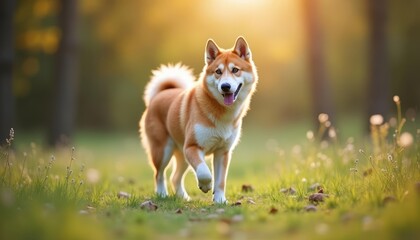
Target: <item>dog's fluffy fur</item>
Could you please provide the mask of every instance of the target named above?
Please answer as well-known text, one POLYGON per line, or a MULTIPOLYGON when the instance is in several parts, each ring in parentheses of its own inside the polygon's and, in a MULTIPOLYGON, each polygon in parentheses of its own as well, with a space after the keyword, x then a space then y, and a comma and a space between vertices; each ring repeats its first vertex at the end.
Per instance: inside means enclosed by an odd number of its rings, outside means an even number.
POLYGON ((154 177, 156 193, 162 196, 167 196, 168 192, 165 179, 165 171, 172 157, 175 156, 174 169, 171 176, 171 182, 176 195, 188 200, 189 197, 184 187, 184 176, 190 165, 196 174, 199 188, 205 193, 213 188, 213 201, 217 203, 226 203, 225 191, 227 174, 232 152, 239 139, 241 130, 242 120, 249 108, 251 97, 255 90, 258 78, 255 66, 252 60, 251 52, 244 38, 239 37, 232 49, 225 50, 218 47, 213 40, 208 40, 205 51, 205 66, 197 82, 189 69, 181 64, 162 66, 153 72, 153 76, 145 89, 144 98, 146 109, 140 121, 140 128, 142 143, 148 154, 151 164, 155 171, 154 177), (205 161, 205 156, 213 153, 213 177, 205 161))

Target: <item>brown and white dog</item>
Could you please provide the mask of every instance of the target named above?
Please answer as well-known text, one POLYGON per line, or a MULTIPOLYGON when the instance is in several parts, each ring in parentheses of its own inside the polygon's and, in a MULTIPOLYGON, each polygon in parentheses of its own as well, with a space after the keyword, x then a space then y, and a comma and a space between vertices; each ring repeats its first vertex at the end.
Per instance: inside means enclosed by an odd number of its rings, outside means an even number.
POLYGON ((256 68, 251 57, 251 52, 244 38, 239 37, 232 49, 226 50, 219 48, 213 40, 208 40, 205 51, 205 66, 197 82, 190 69, 180 64, 163 66, 153 72, 153 76, 145 88, 144 97, 146 109, 142 116, 140 123, 140 128, 142 143, 148 154, 151 164, 155 171, 155 190, 158 195, 167 196, 168 192, 165 179, 165 171, 172 157, 175 156, 174 170, 171 175, 171 181, 175 194, 189 201, 189 197, 184 187, 184 177, 189 165, 195 172, 199 188, 205 193, 212 189, 213 181, 213 201, 217 203, 226 203, 225 191, 227 174, 232 152, 240 137, 242 120, 249 108, 251 97, 255 90, 258 79, 256 68), (205 162, 205 156, 213 154, 213 178, 209 168, 205 162))

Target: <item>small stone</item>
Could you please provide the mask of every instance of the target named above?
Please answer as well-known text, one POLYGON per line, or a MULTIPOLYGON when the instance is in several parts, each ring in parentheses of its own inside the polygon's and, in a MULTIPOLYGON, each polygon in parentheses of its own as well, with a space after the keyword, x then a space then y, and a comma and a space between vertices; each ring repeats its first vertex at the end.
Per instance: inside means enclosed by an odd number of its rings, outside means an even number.
POLYGON ((269 212, 269 213, 274 215, 275 214, 278 212, 278 209, 274 207, 271 207, 270 211, 269 212))
POLYGON ((238 222, 242 222, 244 219, 243 215, 237 214, 238 215, 234 215, 231 220, 233 220, 231 221, 235 223, 238 222))
POLYGON ((177 214, 182 214, 183 212, 181 208, 179 208, 174 212, 177 214))
POLYGON ((158 206, 151 201, 149 200, 147 201, 146 201, 140 204, 140 208, 147 211, 156 211, 158 208, 158 206))
POLYGON ((311 204, 311 205, 306 206, 304 209, 306 212, 313 212, 317 211, 317 207, 311 204))
POLYGON ((280 193, 281 192, 285 194, 292 195, 296 194, 296 192, 297 192, 295 188, 291 187, 287 188, 284 188, 280 189, 280 193))
POLYGON ((88 205, 86 208, 86 209, 89 213, 93 213, 96 212, 96 208, 93 207, 88 205))
POLYGON ((221 208, 217 209, 214 211, 218 214, 223 214, 225 211, 225 209, 221 208))
POLYGON ((323 202, 324 200, 324 198, 328 197, 328 194, 320 193, 314 193, 309 196, 309 201, 314 202, 312 203, 316 203, 323 202))
POLYGON ((210 220, 213 219, 218 219, 219 217, 219 215, 217 214, 209 214, 209 216, 208 214, 206 218, 210 220))
POLYGON ((124 198, 122 199, 126 199, 130 198, 131 195, 130 194, 126 192, 121 191, 119 192, 118 192, 117 196, 119 199, 124 198))
POLYGON ((86 210, 80 210, 79 213, 81 215, 87 215, 90 213, 86 210))
POLYGON ((204 208, 202 208, 201 207, 200 212, 204 213, 202 212, 207 212, 208 210, 204 208))
POLYGON ((251 186, 253 185, 245 184, 243 185, 242 186, 242 192, 253 192, 254 190, 255 189, 251 186))

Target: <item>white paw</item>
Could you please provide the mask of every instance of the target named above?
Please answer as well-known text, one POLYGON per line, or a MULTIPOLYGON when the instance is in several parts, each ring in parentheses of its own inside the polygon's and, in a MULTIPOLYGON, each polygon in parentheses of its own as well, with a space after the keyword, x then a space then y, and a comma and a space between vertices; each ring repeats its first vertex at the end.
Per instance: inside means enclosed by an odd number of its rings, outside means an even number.
POLYGON ((158 195, 160 197, 167 197, 168 195, 169 194, 165 191, 156 191, 156 195, 158 195))
POLYGON ((218 192, 216 191, 213 198, 213 202, 219 204, 227 204, 228 202, 224 194, 224 192, 218 192))
POLYGON ((186 201, 190 201, 190 199, 189 195, 185 192, 177 192, 176 195, 181 198, 185 200, 186 201))
POLYGON ((168 192, 166 186, 163 184, 158 184, 156 190, 156 194, 161 197, 166 197, 168 196, 168 192))
POLYGON ((197 168, 196 171, 196 173, 198 184, 199 189, 205 193, 206 193, 211 190, 212 186, 212 176, 210 171, 208 167, 205 163, 200 163, 197 168))

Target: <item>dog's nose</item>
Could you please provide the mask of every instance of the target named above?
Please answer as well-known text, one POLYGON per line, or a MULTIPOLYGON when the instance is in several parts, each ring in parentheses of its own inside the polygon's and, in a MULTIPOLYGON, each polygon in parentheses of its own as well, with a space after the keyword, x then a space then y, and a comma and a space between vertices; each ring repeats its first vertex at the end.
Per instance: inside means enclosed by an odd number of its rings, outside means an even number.
POLYGON ((229 92, 230 91, 231 85, 228 83, 223 83, 221 86, 221 88, 223 92, 229 92))

